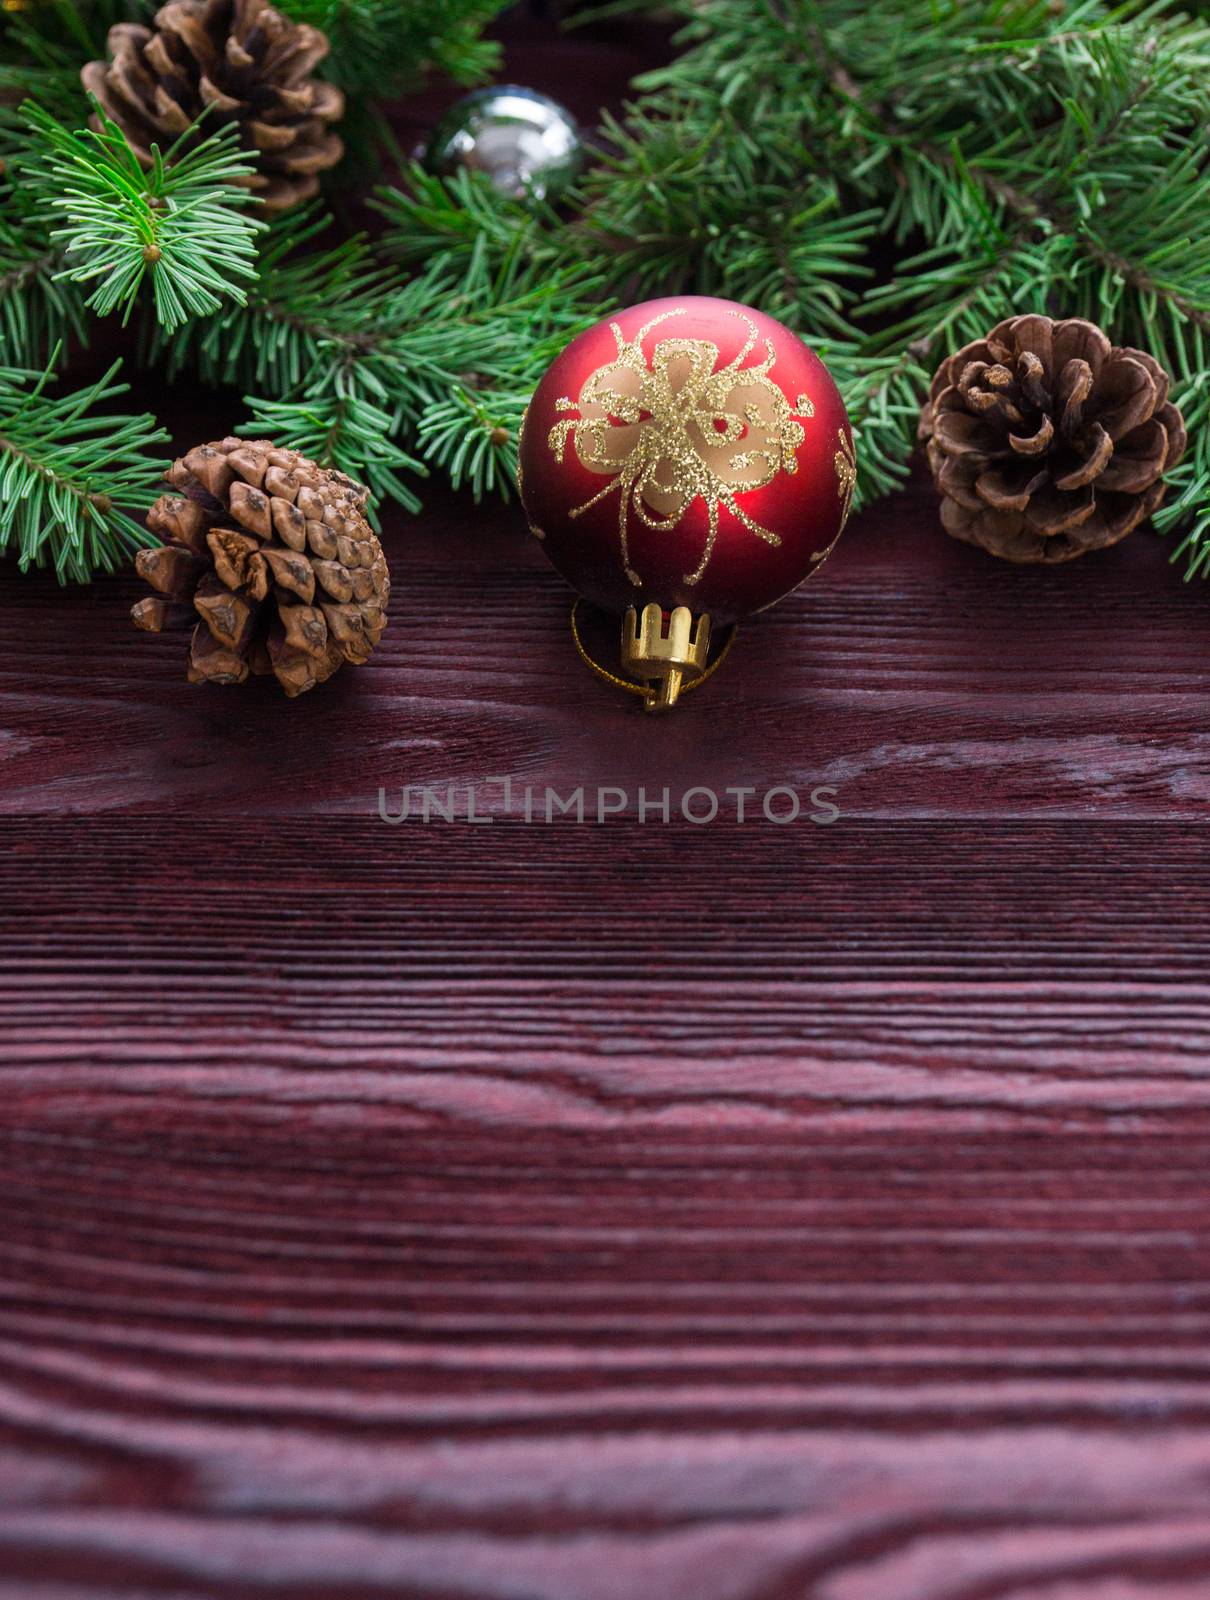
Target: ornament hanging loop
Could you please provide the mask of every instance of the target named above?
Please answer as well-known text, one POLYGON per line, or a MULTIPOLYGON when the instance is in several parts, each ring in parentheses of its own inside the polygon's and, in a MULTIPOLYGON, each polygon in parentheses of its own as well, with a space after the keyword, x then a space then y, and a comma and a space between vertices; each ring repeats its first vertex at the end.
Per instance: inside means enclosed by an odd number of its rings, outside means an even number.
POLYGON ((699 678, 706 669, 710 639, 710 617, 704 613, 695 618, 687 607, 681 606, 666 614, 657 603, 649 603, 639 611, 632 607, 625 612, 622 629, 621 665, 627 675, 648 685, 644 702, 645 709, 652 712, 666 712, 674 707, 686 682, 699 678))

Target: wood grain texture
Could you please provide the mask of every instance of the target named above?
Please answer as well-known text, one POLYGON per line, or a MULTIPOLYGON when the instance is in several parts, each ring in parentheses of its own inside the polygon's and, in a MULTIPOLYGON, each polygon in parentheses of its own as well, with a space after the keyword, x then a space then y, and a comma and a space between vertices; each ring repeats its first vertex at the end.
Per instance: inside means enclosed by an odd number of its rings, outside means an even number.
MULTIPOLYGON (((666 722, 646 718, 574 661, 564 592, 516 514, 434 494, 422 519, 388 518, 394 620, 372 664, 289 706, 266 684, 226 693, 185 684, 181 643, 134 633, 127 578, 72 592, 0 569, 0 1600, 1210 1600, 1210 941, 1207 590, 1182 584, 1150 534, 1058 571, 1012 570, 944 538, 920 483, 856 522, 816 583, 743 631, 725 671, 666 722), (835 788, 836 823, 639 824, 635 797, 666 786, 835 788), (521 789, 625 787, 627 812, 601 824, 523 823, 486 779, 506 775, 521 789), (491 825, 378 821, 378 788, 473 786, 491 825)), ((557 91, 615 96, 636 63, 624 40, 598 37, 552 59, 536 34, 511 75, 557 91)), ((230 429, 240 398, 150 394, 184 447, 230 429)))
POLYGON ((389 829, 364 819, 121 818, 0 822, 3 1064, 0 1140, 0 1595, 294 1597, 788 1600, 1200 1596, 1210 1581, 1206 1029, 1206 857, 1200 826, 1086 823, 986 825, 844 822, 822 830, 494 825, 389 829))
MULTIPOLYGON (((49 578, 7 579, 0 625, 0 810, 10 813, 193 808, 209 813, 373 813, 379 786, 480 783, 494 774, 544 786, 756 786, 835 787, 846 817, 1203 819, 1210 810, 1210 638, 1204 587, 1181 584, 1164 542, 1145 532, 1096 558, 1054 570, 1013 569, 941 534, 930 490, 921 484, 855 523, 816 581, 743 629, 726 669, 670 719, 644 719, 630 698, 593 680, 573 656, 568 627, 569 596, 514 509, 478 508, 434 493, 421 520, 391 517, 383 540, 395 576, 391 625, 369 668, 339 674, 326 689, 283 708, 271 682, 207 692, 185 683, 180 637, 137 635, 126 615, 141 586, 119 577, 65 597, 49 578)), ((593 633, 601 655, 617 649, 610 630, 593 633)), ((239 413, 235 400, 211 431, 221 434, 239 413)))

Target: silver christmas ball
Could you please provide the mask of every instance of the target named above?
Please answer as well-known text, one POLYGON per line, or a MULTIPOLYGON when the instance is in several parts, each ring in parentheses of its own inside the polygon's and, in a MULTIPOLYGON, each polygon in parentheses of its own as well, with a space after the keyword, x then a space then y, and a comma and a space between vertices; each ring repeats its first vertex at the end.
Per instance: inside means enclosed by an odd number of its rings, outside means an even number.
POLYGON ((584 147, 580 130, 571 115, 553 99, 516 85, 500 85, 471 92, 451 107, 439 121, 424 151, 424 165, 438 176, 450 176, 463 169, 483 172, 498 192, 519 199, 557 200, 577 177, 584 163, 584 147))

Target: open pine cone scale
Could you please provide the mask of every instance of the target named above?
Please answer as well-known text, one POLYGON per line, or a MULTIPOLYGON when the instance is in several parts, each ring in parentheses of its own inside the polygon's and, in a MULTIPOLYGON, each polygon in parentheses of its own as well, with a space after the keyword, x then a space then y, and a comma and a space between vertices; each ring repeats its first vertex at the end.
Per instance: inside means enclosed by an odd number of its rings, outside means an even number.
POLYGON ((1179 460, 1187 441, 1179 410, 1168 400, 1169 377, 1151 355, 1135 349, 1113 347, 1102 331, 1082 319, 1057 322, 1042 316, 1021 316, 1001 322, 986 338, 965 347, 940 365, 920 422, 933 474, 942 496, 942 520, 949 533, 1017 562, 1059 562, 1117 542, 1156 509, 1164 495, 1163 475, 1179 460))
POLYGON ((244 147, 257 153, 258 171, 243 182, 258 194, 268 211, 282 211, 317 192, 317 173, 337 163, 342 153, 341 141, 329 126, 343 116, 344 96, 338 88, 310 76, 329 49, 324 33, 310 25, 292 22, 264 0, 171 0, 157 12, 151 27, 130 23, 115 24, 108 35, 110 62, 90 62, 82 71, 83 84, 124 132, 141 160, 149 162, 153 142, 166 149, 209 107, 205 128, 238 122, 244 147))

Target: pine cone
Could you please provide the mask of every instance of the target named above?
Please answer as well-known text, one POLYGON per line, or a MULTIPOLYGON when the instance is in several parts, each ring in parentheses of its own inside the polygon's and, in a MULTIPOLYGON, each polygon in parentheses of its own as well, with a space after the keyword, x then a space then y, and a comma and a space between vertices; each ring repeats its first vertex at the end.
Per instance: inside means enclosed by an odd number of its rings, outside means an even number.
POLYGON ((1161 476, 1179 461, 1187 440, 1179 410, 1167 400, 1169 377, 1151 355, 1134 349, 1112 347, 1106 335, 1090 322, 1023 315, 1000 322, 988 336, 941 362, 919 423, 934 480, 942 498, 941 521, 951 535, 1015 562, 1060 562, 1119 541, 1159 506, 1166 488, 1161 476))
POLYGON ((194 622, 188 677, 191 682, 240 683, 251 673, 274 673, 290 698, 329 678, 345 660, 359 665, 368 660, 385 627, 390 584, 385 556, 363 513, 369 492, 345 475, 264 440, 227 439, 197 447, 175 462, 166 477, 178 492, 162 495, 148 513, 147 526, 167 541, 162 547, 139 552, 135 569, 157 592, 134 605, 131 616, 138 627, 154 632, 194 622))
POLYGON ((209 105, 213 108, 204 125, 206 132, 232 121, 239 123, 242 145, 257 156, 258 172, 244 182, 260 196, 267 211, 282 212, 318 191, 318 172, 334 165, 342 156, 341 140, 327 127, 343 115, 344 97, 338 88, 309 76, 329 48, 325 34, 310 25, 293 23, 263 0, 171 0, 156 13, 152 27, 120 22, 108 31, 110 62, 91 61, 81 71, 83 85, 122 129, 142 163, 150 166, 153 142, 165 151, 209 105))

